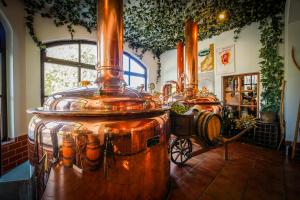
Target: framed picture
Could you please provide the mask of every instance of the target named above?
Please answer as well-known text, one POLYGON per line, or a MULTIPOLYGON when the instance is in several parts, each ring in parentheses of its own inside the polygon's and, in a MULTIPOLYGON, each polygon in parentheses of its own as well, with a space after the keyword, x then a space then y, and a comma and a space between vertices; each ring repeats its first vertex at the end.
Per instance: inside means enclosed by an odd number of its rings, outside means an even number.
POLYGON ((216 74, 220 75, 225 74, 234 73, 235 71, 235 50, 234 45, 230 45, 230 46, 219 48, 216 49, 216 74))
POLYGON ((215 92, 214 79, 214 73, 212 70, 211 72, 207 72, 201 73, 198 74, 198 79, 199 81, 198 86, 199 90, 203 90, 205 88, 210 92, 214 93, 215 92))
POLYGON ((205 48, 199 51, 198 54, 198 60, 199 66, 198 66, 200 70, 198 71, 203 72, 215 71, 214 70, 214 44, 210 44, 208 48, 205 48))

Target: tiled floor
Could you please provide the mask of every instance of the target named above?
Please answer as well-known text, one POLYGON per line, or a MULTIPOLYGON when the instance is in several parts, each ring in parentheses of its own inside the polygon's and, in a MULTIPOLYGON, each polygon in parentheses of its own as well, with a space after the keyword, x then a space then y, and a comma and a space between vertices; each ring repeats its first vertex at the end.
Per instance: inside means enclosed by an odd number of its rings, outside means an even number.
POLYGON ((169 200, 227 200, 241 200, 239 199, 253 200, 300 199, 300 161, 291 161, 287 159, 279 152, 274 150, 266 149, 247 144, 239 143, 234 143, 229 145, 229 161, 224 161, 223 156, 224 152, 224 148, 218 148, 197 156, 189 160, 184 167, 179 167, 171 163, 171 174, 173 178, 173 186, 169 200))
MULTIPOLYGON (((280 152, 251 145, 238 142, 229 145, 229 161, 224 161, 224 148, 217 148, 191 158, 184 167, 179 167, 171 163, 172 189, 169 196, 169 200, 255 200, 300 199, 300 161, 290 161, 280 152)), ((87 174, 84 176, 74 172, 74 170, 58 166, 56 170, 52 170, 44 196, 44 199, 90 199, 100 199, 96 196, 101 194, 98 189, 102 187, 98 180, 103 171, 99 171, 100 176, 90 176, 87 174)), ((125 186, 116 184, 115 187, 121 187, 120 191, 128 191, 125 186)), ((113 192, 108 194, 115 195, 115 190, 111 189, 113 192)), ((194 145, 194 151, 200 146, 194 145)), ((126 198, 121 195, 123 199, 132 199, 132 198, 126 198)), ((130 189, 135 190, 132 184, 130 189)), ((136 188, 141 185, 135 184, 136 188)), ((138 199, 144 200, 142 198, 133 198, 138 199)), ((131 195, 125 195, 127 197, 131 195)), ((115 197, 110 199, 116 199, 115 197)))

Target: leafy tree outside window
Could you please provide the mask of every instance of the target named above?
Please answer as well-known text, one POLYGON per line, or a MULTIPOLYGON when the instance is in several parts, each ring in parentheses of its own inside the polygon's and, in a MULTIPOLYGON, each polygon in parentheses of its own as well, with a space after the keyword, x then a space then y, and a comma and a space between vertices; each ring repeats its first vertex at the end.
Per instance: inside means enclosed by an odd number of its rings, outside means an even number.
MULTIPOLYGON (((48 43, 46 44, 46 48, 41 51, 42 58, 41 61, 42 72, 41 77, 41 102, 43 103, 45 98, 54 93, 68 90, 79 86, 79 83, 84 80, 89 81, 93 83, 96 79, 97 75, 95 68, 97 61, 97 47, 95 42, 85 41, 76 41, 63 41, 48 43)), ((136 87, 142 84, 147 85, 147 72, 146 68, 139 60, 124 52, 123 61, 124 79, 129 86, 136 87)))

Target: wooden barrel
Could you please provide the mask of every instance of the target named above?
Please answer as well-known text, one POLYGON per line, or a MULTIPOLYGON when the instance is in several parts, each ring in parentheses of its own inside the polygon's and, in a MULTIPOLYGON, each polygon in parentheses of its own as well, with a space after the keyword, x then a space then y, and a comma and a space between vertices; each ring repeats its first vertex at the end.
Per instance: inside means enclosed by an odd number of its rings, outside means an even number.
POLYGON ((73 138, 67 135, 68 136, 64 136, 63 141, 62 153, 63 155, 63 162, 64 166, 71 167, 73 166, 73 162, 75 155, 75 149, 74 142, 73 138))
POLYGON ((86 155, 86 166, 88 170, 95 170, 99 168, 100 162, 101 152, 99 139, 96 136, 92 134, 88 134, 87 137, 86 155))
POLYGON ((222 122, 221 118, 219 115, 212 112, 205 111, 201 111, 198 116, 196 122, 196 126, 197 134, 205 143, 209 145, 213 145, 217 142, 216 140, 220 135, 221 134, 222 122))

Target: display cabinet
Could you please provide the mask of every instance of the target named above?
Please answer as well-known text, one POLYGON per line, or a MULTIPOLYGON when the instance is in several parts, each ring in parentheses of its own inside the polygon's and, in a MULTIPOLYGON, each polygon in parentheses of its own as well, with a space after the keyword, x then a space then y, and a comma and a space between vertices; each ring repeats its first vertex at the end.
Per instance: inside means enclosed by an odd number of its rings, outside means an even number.
POLYGON ((241 117, 243 114, 247 114, 252 115, 258 117, 259 103, 259 73, 250 73, 248 74, 242 74, 227 76, 223 76, 223 100, 226 105, 230 106, 231 111, 234 117, 237 118, 241 117))

